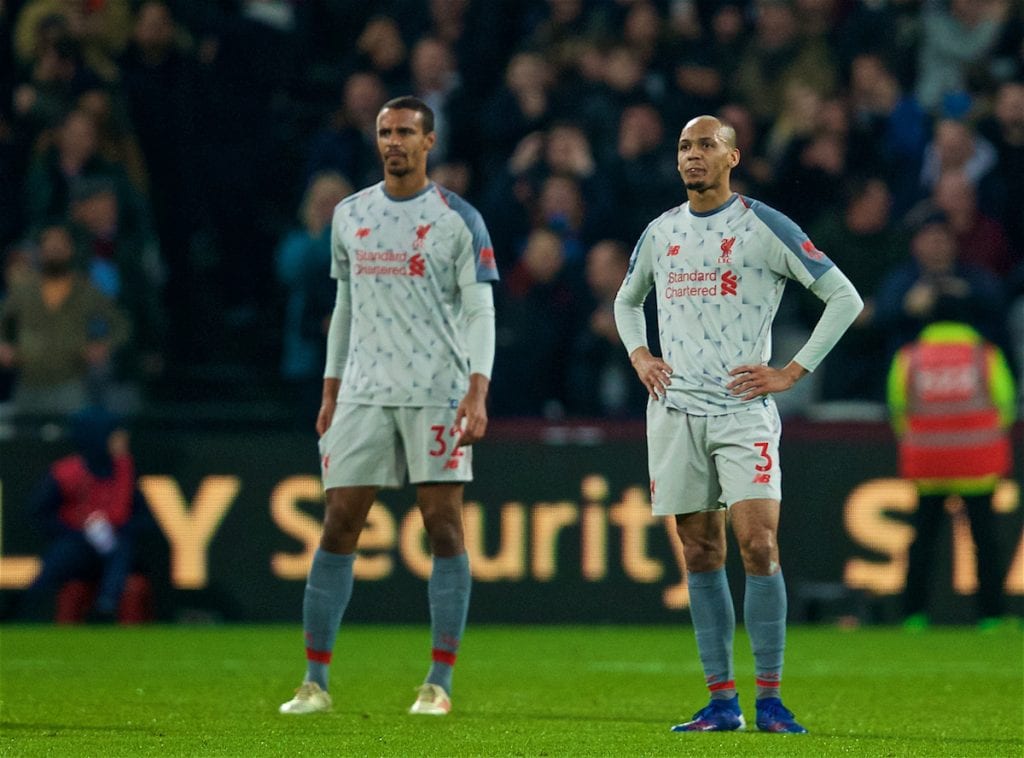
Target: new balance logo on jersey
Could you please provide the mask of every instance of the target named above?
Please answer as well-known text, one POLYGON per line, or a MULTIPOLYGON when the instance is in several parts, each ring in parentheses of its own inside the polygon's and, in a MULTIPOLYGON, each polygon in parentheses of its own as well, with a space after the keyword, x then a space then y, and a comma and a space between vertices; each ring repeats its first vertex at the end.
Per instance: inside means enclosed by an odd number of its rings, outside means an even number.
POLYGON ((677 256, 680 251, 680 245, 675 244, 669 246, 667 250, 667 256, 677 256))
POLYGON ((356 232, 356 237, 359 239, 363 239, 367 237, 370 233, 370 229, 366 227, 360 227, 356 232))
POLYGON ((735 242, 736 237, 730 237, 723 240, 720 247, 721 253, 717 263, 724 264, 731 264, 731 255, 733 246, 735 242))
POLYGON ((737 291, 738 279, 735 273, 731 270, 727 270, 722 274, 721 283, 721 293, 723 296, 728 295, 736 295, 737 291))
POLYGON ((409 259, 409 267, 408 272, 409 276, 423 277, 425 274, 425 260, 422 255, 417 253, 409 259))

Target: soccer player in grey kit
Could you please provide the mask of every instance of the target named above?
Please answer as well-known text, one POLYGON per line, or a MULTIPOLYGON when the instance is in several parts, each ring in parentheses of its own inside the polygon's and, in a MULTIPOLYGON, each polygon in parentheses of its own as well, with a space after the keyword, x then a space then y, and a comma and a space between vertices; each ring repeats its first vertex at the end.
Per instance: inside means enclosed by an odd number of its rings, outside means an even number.
POLYGON ((755 660, 757 728, 767 732, 806 733, 780 699, 787 602, 776 537, 781 503, 780 419, 771 394, 787 390, 819 364, 864 306, 852 284, 789 218, 762 203, 731 192, 730 173, 740 160, 734 130, 710 115, 691 119, 681 131, 677 147, 678 168, 687 192, 687 201, 651 222, 638 241, 615 303, 616 325, 638 376, 648 390, 647 435, 653 514, 674 516, 687 567, 692 621, 711 702, 687 722, 673 727, 674 731, 729 731, 745 728, 733 674, 733 641, 736 617, 725 573, 726 516, 739 545, 746 577, 743 613, 755 660), (825 302, 825 309, 807 342, 783 369, 769 368, 771 326, 788 279, 794 279, 825 302), (651 289, 655 292, 662 357, 653 356, 647 346, 642 306, 651 289))
POLYGON ((428 587, 432 635, 432 664, 409 713, 442 716, 450 712, 452 671, 466 622, 472 580, 464 543, 462 512, 464 483, 471 480, 471 444, 482 438, 487 426, 486 400, 495 344, 492 284, 498 277, 489 234, 478 212, 462 198, 428 180, 427 157, 436 137, 432 110, 418 98, 402 97, 386 102, 377 116, 377 145, 384 166, 384 180, 345 199, 335 209, 332 224, 332 275, 337 281, 337 297, 328 332, 328 349, 321 407, 316 422, 326 503, 323 533, 306 584, 303 607, 307 673, 294 698, 279 707, 283 714, 308 714, 331 709, 327 674, 338 629, 351 594, 357 541, 379 488, 413 483, 434 559, 428 587))

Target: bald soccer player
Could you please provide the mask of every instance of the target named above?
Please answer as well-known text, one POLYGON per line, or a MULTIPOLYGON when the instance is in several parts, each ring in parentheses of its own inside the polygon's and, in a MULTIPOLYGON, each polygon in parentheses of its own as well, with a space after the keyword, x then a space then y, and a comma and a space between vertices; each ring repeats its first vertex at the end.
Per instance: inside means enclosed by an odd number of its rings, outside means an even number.
POLYGON ((653 514, 674 516, 687 567, 692 621, 711 702, 689 721, 673 727, 673 732, 728 731, 746 728, 733 675, 733 644, 736 616, 725 571, 727 520, 737 540, 746 576, 743 614, 756 665, 756 723, 759 730, 782 733, 806 733, 780 699, 785 640, 787 601, 777 542, 781 498, 780 419, 772 395, 786 390, 818 366, 864 306, 852 284, 794 222, 774 209, 730 190, 730 175, 741 159, 733 129, 712 116, 698 116, 684 125, 677 143, 678 168, 688 200, 651 221, 637 243, 615 304, 616 325, 638 376, 648 391, 647 436, 653 514), (771 327, 787 280, 794 280, 825 301, 825 310, 805 345, 783 369, 769 368, 771 327), (642 305, 652 289, 656 299, 662 357, 653 356, 648 347, 642 305))

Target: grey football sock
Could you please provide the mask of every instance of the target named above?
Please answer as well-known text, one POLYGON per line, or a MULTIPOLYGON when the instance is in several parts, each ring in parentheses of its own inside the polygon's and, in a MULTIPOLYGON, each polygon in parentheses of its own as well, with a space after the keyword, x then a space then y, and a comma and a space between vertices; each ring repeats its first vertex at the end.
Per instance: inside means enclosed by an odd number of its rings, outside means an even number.
POLYGON ((434 558, 432 571, 428 586, 428 595, 430 607, 432 636, 432 663, 425 681, 440 686, 447 692, 451 693, 453 667, 466 624, 471 590, 471 576, 467 553, 449 558, 434 558))
POLYGON ((770 576, 747 575, 744 604, 744 621, 750 640, 755 662, 756 698, 779 697, 784 656, 786 629, 787 601, 785 585, 782 572, 780 571, 770 576))
POLYGON ((724 567, 713 571, 688 574, 691 616, 706 683, 713 699, 730 699, 736 694, 733 667, 733 643, 736 619, 734 607, 724 567))
POLYGON ((306 584, 303 603, 303 626, 306 644, 307 668, 306 680, 314 682, 326 690, 328 686, 328 672, 336 635, 352 592, 354 554, 337 554, 318 549, 315 554, 306 584))

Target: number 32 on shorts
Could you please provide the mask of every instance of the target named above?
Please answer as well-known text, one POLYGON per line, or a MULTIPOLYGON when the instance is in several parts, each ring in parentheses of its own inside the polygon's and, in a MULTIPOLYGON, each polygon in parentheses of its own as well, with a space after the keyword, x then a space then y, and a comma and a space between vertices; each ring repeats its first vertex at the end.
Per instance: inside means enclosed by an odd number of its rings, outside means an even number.
POLYGON ((764 461, 754 465, 755 472, 754 477, 754 483, 761 483, 765 484, 769 483, 771 476, 770 472, 773 466, 773 460, 769 452, 770 442, 756 442, 752 444, 759 452, 760 458, 764 461))
POLYGON ((458 459, 464 455, 464 451, 459 447, 458 442, 462 432, 457 426, 447 427, 443 425, 432 425, 430 428, 433 433, 434 444, 429 451, 430 457, 442 457, 451 450, 449 459, 445 464, 445 468, 457 469, 459 464, 458 459), (450 444, 444 437, 450 438, 450 444))

